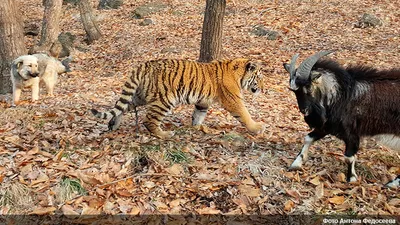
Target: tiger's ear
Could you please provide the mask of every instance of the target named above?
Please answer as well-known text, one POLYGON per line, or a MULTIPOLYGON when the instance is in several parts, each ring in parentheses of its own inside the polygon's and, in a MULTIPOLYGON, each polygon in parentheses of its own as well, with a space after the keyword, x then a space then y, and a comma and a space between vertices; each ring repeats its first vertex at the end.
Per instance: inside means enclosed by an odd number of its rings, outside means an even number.
POLYGON ((253 62, 248 62, 246 65, 246 71, 251 71, 251 72, 256 70, 257 66, 257 64, 253 62))

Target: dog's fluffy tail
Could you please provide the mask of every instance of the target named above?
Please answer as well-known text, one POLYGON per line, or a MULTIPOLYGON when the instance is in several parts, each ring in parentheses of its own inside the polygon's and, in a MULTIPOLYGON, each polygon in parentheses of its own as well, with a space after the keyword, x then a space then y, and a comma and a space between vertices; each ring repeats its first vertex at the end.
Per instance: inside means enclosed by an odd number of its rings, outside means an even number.
POLYGON ((61 61, 62 64, 65 68, 65 72, 70 72, 72 71, 69 65, 69 64, 73 59, 72 55, 71 57, 70 55, 69 57, 61 61))

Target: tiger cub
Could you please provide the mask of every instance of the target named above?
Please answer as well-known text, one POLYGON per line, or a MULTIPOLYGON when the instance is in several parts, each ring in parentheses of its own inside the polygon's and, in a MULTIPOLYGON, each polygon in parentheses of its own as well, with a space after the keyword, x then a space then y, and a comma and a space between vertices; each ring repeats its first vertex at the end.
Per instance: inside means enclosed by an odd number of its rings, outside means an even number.
POLYGON ((248 130, 254 133, 262 133, 265 129, 265 125, 261 122, 255 122, 244 105, 242 92, 243 88, 257 95, 263 87, 261 69, 258 64, 247 59, 238 58, 231 60, 212 61, 211 63, 201 63, 196 61, 167 59, 161 60, 155 60, 144 62, 133 68, 132 74, 125 84, 123 88, 121 97, 116 103, 114 108, 107 112, 100 112, 95 109, 90 110, 97 117, 103 119, 110 119, 108 126, 110 130, 116 130, 119 126, 123 114, 131 103, 135 106, 147 105, 147 113, 144 122, 145 127, 154 135, 160 138, 169 138, 175 134, 171 131, 163 131, 160 127, 161 121, 167 113, 180 104, 195 104, 195 109, 192 118, 192 125, 199 125, 203 122, 208 110, 212 103, 218 102, 236 118, 246 126, 248 130))

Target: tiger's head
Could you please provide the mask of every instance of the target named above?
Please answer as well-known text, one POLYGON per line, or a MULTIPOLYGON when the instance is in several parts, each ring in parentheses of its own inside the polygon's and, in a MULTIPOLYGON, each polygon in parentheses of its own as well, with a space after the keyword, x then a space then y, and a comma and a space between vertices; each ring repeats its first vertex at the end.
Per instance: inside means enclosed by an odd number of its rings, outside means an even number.
POLYGON ((240 80, 240 84, 242 89, 250 92, 255 95, 257 95, 261 92, 264 87, 262 78, 263 78, 261 70, 261 63, 256 62, 248 60, 249 59, 237 59, 233 61, 233 70, 235 70, 241 73, 240 80))

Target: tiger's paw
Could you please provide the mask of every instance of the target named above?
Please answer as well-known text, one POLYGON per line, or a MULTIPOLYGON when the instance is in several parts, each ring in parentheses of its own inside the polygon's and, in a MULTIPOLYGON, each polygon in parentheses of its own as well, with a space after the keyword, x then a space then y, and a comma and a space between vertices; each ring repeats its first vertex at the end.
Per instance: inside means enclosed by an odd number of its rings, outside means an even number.
POLYGON ((117 116, 112 118, 111 119, 109 122, 108 127, 110 131, 113 131, 118 129, 120 125, 121 121, 121 116, 117 116))
POLYGON ((261 134, 265 131, 266 127, 266 125, 262 122, 256 122, 249 130, 254 133, 257 134, 261 134))

